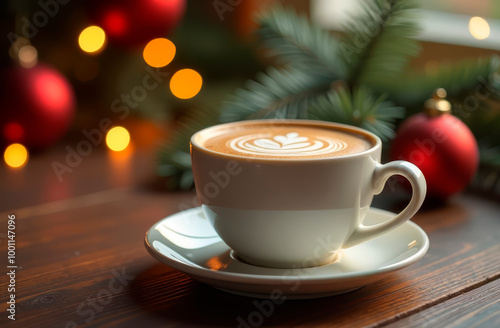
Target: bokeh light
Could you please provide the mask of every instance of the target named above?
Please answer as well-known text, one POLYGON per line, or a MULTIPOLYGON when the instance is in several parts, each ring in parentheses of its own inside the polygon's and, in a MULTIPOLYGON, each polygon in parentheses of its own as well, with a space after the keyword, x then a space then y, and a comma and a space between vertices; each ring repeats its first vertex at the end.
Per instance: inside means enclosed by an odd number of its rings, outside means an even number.
POLYGON ((103 29, 97 26, 89 26, 83 30, 80 34, 78 42, 79 42, 80 48, 84 51, 89 53, 93 53, 97 52, 102 49, 105 43, 106 39, 105 33, 103 29))
POLYGON ((109 130, 106 136, 106 143, 109 149, 117 152, 126 149, 130 142, 130 135, 128 131, 124 127, 118 126, 109 130))
POLYGON ((472 36, 477 39, 480 40, 488 38, 490 34, 490 27, 488 23, 485 19, 475 16, 477 17, 472 17, 469 22, 469 30, 472 36))
POLYGON ((28 159, 28 151, 22 144, 16 143, 13 144, 9 145, 6 149, 4 153, 4 159, 7 165, 11 167, 16 168, 21 167, 25 165, 28 159))
POLYGON ((21 67, 28 68, 34 67, 37 63, 38 59, 37 58, 38 56, 36 48, 30 45, 26 45, 28 46, 23 46, 19 51, 18 56, 21 67))
POLYGON ((174 58, 176 52, 176 48, 174 44, 169 40, 165 38, 158 38, 150 41, 145 47, 143 53, 143 57, 147 64, 153 67, 163 67, 169 64, 174 58))
POLYGON ((25 135, 25 131, 22 125, 17 122, 9 122, 3 126, 3 130, 2 132, 3 136, 7 141, 12 142, 18 142, 22 140, 25 135))
POLYGON ((117 36, 119 37, 124 35, 128 32, 130 28, 126 13, 119 9, 111 9, 103 14, 103 27, 107 33, 111 36, 117 36))
POLYGON ((172 77, 170 83, 170 88, 172 93, 177 97, 181 99, 188 99, 193 97, 198 94, 202 87, 202 78, 200 74, 194 70, 190 69, 183 69, 176 72, 172 77))
POLYGON ((67 111, 67 108, 71 108, 73 105, 73 95, 70 86, 63 76, 61 75, 45 71, 38 74, 35 79, 33 79, 32 85, 33 95, 39 104, 50 110, 52 114, 61 114, 67 111))

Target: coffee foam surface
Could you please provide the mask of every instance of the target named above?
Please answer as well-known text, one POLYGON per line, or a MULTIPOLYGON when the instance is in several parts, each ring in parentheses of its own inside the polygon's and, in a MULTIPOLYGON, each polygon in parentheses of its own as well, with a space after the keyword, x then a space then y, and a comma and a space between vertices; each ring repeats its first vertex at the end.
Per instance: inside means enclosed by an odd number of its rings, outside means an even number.
POLYGON ((362 152, 372 147, 374 143, 369 141, 362 135, 353 131, 336 129, 318 126, 305 126, 296 124, 282 125, 267 125, 263 124, 247 125, 242 125, 218 131, 211 136, 207 135, 202 143, 205 148, 218 152, 226 154, 258 158, 293 159, 335 157, 362 152))

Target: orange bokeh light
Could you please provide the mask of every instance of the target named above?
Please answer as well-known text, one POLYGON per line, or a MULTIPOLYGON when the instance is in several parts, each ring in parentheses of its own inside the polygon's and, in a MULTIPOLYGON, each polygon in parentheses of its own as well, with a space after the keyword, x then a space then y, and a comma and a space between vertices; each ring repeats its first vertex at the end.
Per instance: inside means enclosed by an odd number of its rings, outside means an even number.
POLYGON ((163 67, 169 64, 174 58, 176 52, 176 48, 174 44, 169 40, 165 38, 158 38, 150 41, 145 47, 143 53, 143 57, 147 64, 153 67, 163 67))
POLYGON ((14 144, 9 145, 4 152, 4 159, 7 165, 13 168, 16 168, 24 166, 27 162, 29 156, 26 147, 18 143, 14 143, 14 144))
POLYGON ((202 87, 202 78, 200 74, 194 70, 190 69, 183 69, 176 72, 172 77, 170 84, 170 88, 172 93, 177 97, 181 99, 188 99, 193 97, 198 94, 202 87))

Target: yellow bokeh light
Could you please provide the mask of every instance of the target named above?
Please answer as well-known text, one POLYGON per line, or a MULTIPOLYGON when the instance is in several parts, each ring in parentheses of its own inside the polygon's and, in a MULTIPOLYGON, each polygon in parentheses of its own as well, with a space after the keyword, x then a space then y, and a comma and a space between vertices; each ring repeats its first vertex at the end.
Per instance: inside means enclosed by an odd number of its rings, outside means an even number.
POLYGON ((150 41, 145 47, 143 53, 143 57, 147 64, 153 67, 163 67, 169 64, 174 58, 176 52, 176 48, 174 44, 169 40, 165 38, 158 38, 150 41))
POLYGON ((25 68, 29 68, 34 67, 37 63, 37 52, 36 48, 30 45, 28 45, 21 48, 18 53, 19 61, 21 66, 25 68))
POLYGON ((190 69, 183 69, 176 72, 172 77, 170 84, 170 88, 172 93, 177 97, 181 99, 188 99, 193 97, 197 95, 201 89, 202 85, 202 78, 200 74, 194 70, 190 69))
POLYGON ((490 27, 488 23, 485 19, 475 16, 477 17, 472 17, 469 22, 469 30, 472 36, 475 38, 480 40, 488 38, 490 34, 490 27))
POLYGON ((130 135, 128 131, 123 127, 117 126, 109 130, 106 136, 106 143, 109 148, 114 151, 121 151, 127 148, 130 142, 130 135))
POLYGON ((18 143, 14 143, 14 144, 9 145, 6 149, 4 153, 4 159, 7 165, 14 168, 21 167, 25 165, 28 159, 28 152, 26 148, 22 145, 18 143))
POLYGON ((97 26, 89 26, 82 31, 79 36, 78 42, 81 49, 86 52, 91 53, 97 52, 102 49, 105 43, 106 39, 105 33, 103 29, 97 26))

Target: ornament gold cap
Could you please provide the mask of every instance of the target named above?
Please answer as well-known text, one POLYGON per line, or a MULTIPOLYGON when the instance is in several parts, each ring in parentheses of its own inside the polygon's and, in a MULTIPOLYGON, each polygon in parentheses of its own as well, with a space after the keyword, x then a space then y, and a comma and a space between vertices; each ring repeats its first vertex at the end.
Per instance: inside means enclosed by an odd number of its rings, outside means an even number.
POLYGON ((446 100, 447 93, 445 89, 439 87, 434 93, 432 98, 425 101, 424 106, 424 111, 428 116, 433 117, 448 113, 451 111, 451 106, 450 102, 446 100))

